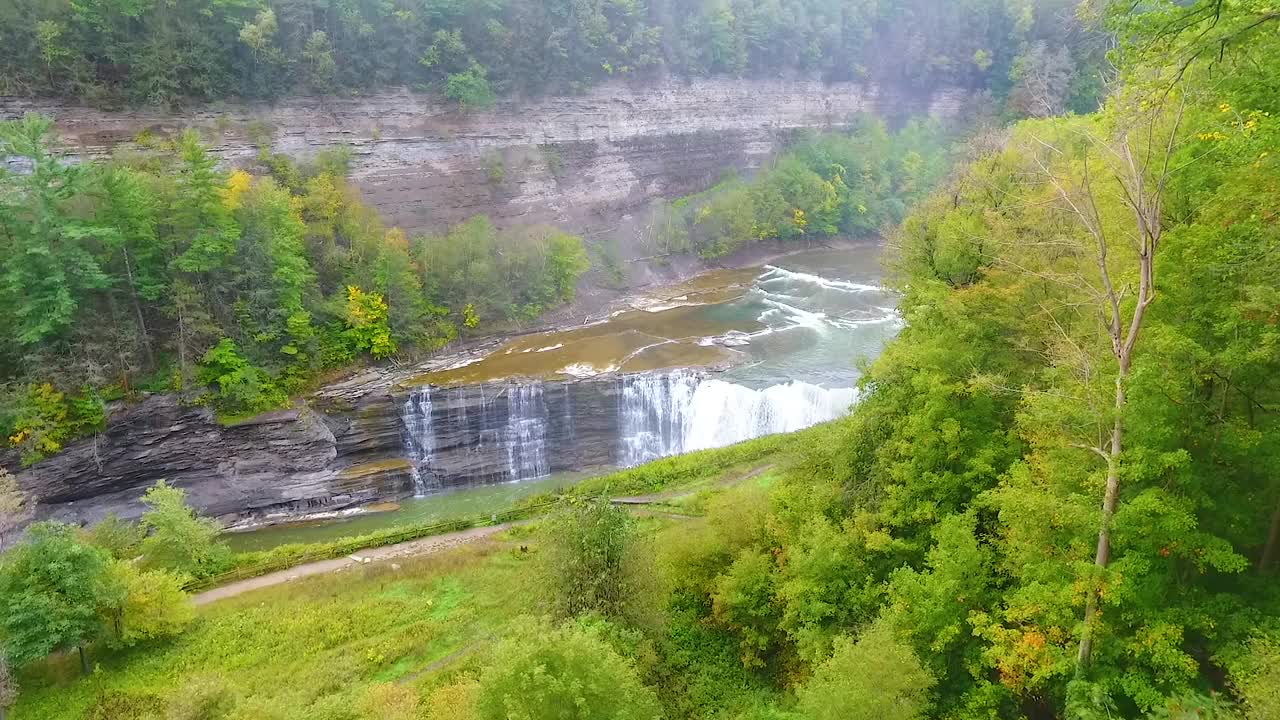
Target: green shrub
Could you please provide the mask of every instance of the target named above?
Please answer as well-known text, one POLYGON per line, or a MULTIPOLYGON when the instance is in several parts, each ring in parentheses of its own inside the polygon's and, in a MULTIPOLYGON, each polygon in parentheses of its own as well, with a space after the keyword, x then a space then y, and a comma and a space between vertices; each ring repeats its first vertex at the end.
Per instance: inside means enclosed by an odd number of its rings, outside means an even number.
POLYGON ((539 551, 540 585, 553 612, 559 617, 571 617, 596 612, 607 617, 620 617, 626 614, 629 601, 633 600, 636 582, 634 578, 634 542, 631 516, 624 510, 613 506, 607 498, 573 502, 547 522, 543 529, 539 551))
POLYGON ((477 63, 473 63, 464 71, 451 74, 447 77, 445 85, 445 96, 458 103, 459 107, 464 110, 481 110, 491 108, 495 102, 495 95, 487 79, 485 68, 477 63))
POLYGON ((113 607, 103 609, 112 626, 112 632, 108 642, 108 646, 125 647, 148 641, 176 636, 186 629, 194 618, 194 608, 182 588, 185 576, 166 570, 142 571, 130 562, 117 561, 111 565, 109 582, 122 596, 122 601, 113 607))
POLYGON ((238 699, 236 692, 221 678, 215 676, 199 677, 187 682, 180 691, 171 696, 167 709, 166 720, 223 720, 231 717, 237 705, 238 699))
POLYGON ((209 398, 220 411, 233 415, 254 414, 281 407, 287 403, 288 397, 275 383, 266 371, 254 365, 240 353, 234 341, 228 338, 224 338, 204 355, 199 370, 198 379, 203 384, 217 389, 209 398))
POLYGON ((484 159, 487 181, 493 185, 500 185, 506 180, 506 166, 501 153, 496 151, 486 154, 484 159))
POLYGON ((140 546, 146 567, 174 570, 195 577, 206 577, 226 570, 231 564, 231 551, 220 539, 222 528, 216 521, 198 516, 185 500, 185 492, 160 480, 144 494, 142 501, 149 508, 142 518, 142 524, 150 533, 140 546))
POLYGON ((490 665, 481 674, 475 695, 476 717, 480 720, 507 720, 515 717, 530 720, 656 720, 662 716, 661 708, 652 690, 642 685, 633 666, 620 656, 599 636, 572 624, 554 628, 543 622, 530 622, 509 635, 496 650, 490 665))
POLYGON ((865 629, 856 641, 846 637, 837 639, 832 657, 817 667, 812 678, 798 692, 798 711, 805 720, 916 720, 923 718, 928 702, 928 693, 935 682, 909 647, 895 638, 888 622, 878 622, 865 629))
POLYGON ((48 383, 29 386, 16 407, 11 410, 9 442, 19 450, 24 466, 32 465, 60 451, 66 442, 103 429, 106 421, 105 406, 97 393, 86 387, 79 396, 68 397, 48 383))
POLYGON ((163 711, 165 705, 157 695, 112 690, 100 693, 84 715, 84 720, 167 720, 163 711))
POLYGON ((107 551, 116 559, 127 560, 137 556, 141 543, 145 536, 145 531, 140 525, 123 520, 113 513, 102 520, 83 531, 84 540, 90 544, 107 551))

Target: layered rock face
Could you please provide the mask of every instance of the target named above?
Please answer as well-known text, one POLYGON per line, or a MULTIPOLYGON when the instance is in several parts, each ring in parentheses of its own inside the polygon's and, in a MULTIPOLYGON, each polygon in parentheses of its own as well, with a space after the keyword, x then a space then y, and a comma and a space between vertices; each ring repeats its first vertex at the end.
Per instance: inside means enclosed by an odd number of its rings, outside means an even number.
POLYGON ((579 95, 502 102, 490 112, 462 114, 436 96, 404 92, 384 93, 356 98, 292 98, 273 105, 228 104, 185 111, 180 114, 146 110, 107 112, 39 100, 0 98, 0 118, 35 111, 53 116, 65 142, 87 156, 101 156, 141 135, 174 136, 187 127, 199 128, 228 165, 251 163, 261 143, 295 157, 307 157, 326 149, 345 147, 353 151, 352 177, 386 221, 412 232, 437 230, 476 214, 489 214, 498 225, 553 223, 578 231, 603 228, 652 198, 677 196, 704 189, 729 169, 753 169, 799 129, 840 127, 860 112, 891 118, 926 114, 945 119, 959 115, 971 99, 967 90, 948 90, 922 96, 869 84, 713 79, 642 84, 606 83, 579 95))
POLYGON ((112 513, 130 519, 142 514, 141 495, 160 478, 185 490, 194 508, 232 523, 269 521, 476 483, 529 479, 557 471, 612 465, 619 459, 617 422, 620 379, 537 383, 502 383, 402 392, 374 382, 368 392, 351 392, 352 387, 318 395, 314 406, 271 413, 234 426, 221 426, 207 409, 181 406, 173 396, 153 396, 113 414, 107 430, 18 475, 21 485, 39 499, 37 515, 74 523, 93 523, 112 513))

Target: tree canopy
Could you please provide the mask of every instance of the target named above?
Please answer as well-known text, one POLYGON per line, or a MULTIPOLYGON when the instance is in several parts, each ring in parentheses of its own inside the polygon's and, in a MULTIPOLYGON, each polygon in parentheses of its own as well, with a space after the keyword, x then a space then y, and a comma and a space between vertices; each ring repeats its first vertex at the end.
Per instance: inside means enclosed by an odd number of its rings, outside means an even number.
POLYGON ((1068 0, 970 0, 940 3, 929 0, 717 0, 693 3, 670 0, 400 0, 396 2, 311 0, 182 0, 176 3, 16 0, 0 10, 0 93, 74 95, 102 104, 170 104, 235 97, 271 98, 294 92, 366 91, 391 85, 434 88, 466 109, 489 107, 497 94, 579 91, 608 78, 724 75, 772 78, 806 76, 830 80, 864 80, 919 89, 950 85, 1007 89, 1011 71, 1045 93, 1036 101, 1085 110, 1098 92, 1089 72, 1063 80, 1062 68, 1097 67, 1104 46, 1081 28, 1068 0))

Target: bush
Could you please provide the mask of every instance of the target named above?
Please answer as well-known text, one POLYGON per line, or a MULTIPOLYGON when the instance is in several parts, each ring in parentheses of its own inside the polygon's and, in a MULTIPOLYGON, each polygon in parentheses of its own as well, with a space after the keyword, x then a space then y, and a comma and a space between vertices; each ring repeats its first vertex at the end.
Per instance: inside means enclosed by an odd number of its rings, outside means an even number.
POLYGON ((179 635, 194 620, 194 609, 182 586, 185 579, 182 575, 164 570, 141 571, 130 562, 117 561, 111 566, 109 583, 121 593, 124 602, 106 612, 114 626, 110 645, 130 646, 142 642, 179 635))
POLYGON ((188 682, 181 691, 174 694, 169 702, 166 720, 222 720, 229 717, 236 707, 238 700, 236 693, 223 679, 216 677, 202 677, 188 682))
POLYGON ((468 676, 459 679, 450 684, 435 689, 428 699, 427 720, 478 720, 477 700, 479 685, 474 679, 468 676))
POLYGON ((143 515, 142 524, 150 533, 140 546, 146 567, 174 570, 199 578, 222 572, 231 565, 231 552, 225 543, 220 540, 222 529, 215 520, 198 517, 185 500, 185 492, 160 480, 143 495, 143 502, 150 509, 143 515))
POLYGON ((464 71, 451 74, 447 77, 445 88, 445 96, 456 102, 462 110, 481 110, 491 108, 495 102, 495 95, 487 79, 484 67, 474 62, 464 71))
POLYGON ((286 405, 289 398, 274 382, 266 371, 254 365, 240 353, 234 341, 228 338, 224 338, 205 354, 201 362, 198 378, 202 384, 216 388, 217 392, 208 398, 220 411, 234 415, 259 413, 286 405))
POLYGON ((30 386, 13 413, 8 441, 19 450, 24 466, 30 466, 59 452, 67 441, 102 429, 106 420, 105 409, 101 398, 87 388, 79 397, 68 398, 48 383, 30 386))
POLYGON ((84 720, 166 720, 163 710, 164 705, 159 697, 151 694, 131 693, 120 691, 107 691, 99 694, 84 715, 84 720))
POLYGON ((626 511, 613 506, 607 498, 576 503, 549 521, 544 529, 540 554, 541 584, 553 613, 561 617, 571 617, 589 613, 599 613, 607 617, 625 617, 634 598, 637 581, 636 559, 628 556, 633 552, 632 521, 626 511))
POLYGON ((1259 638, 1250 642, 1248 656, 1237 671, 1233 672, 1235 688, 1241 699, 1245 717, 1249 720, 1263 720, 1280 717, 1280 640, 1259 638))
POLYGON ((119 560, 130 560, 138 555, 140 546, 145 536, 145 531, 140 525, 123 520, 113 513, 81 533, 84 540, 90 544, 107 551, 113 557, 119 560))
POLYGON ((879 620, 865 630, 856 642, 846 637, 836 639, 833 656, 817 667, 811 680, 798 691, 798 710, 805 720, 916 720, 924 716, 928 693, 935 681, 909 647, 896 639, 889 624, 879 620))
POLYGON ((371 720, 418 720, 418 695, 411 689, 398 684, 385 683, 371 687, 365 695, 362 705, 362 716, 371 720))
POLYGON ((663 715, 653 691, 642 685, 634 668, 597 635, 572 625, 552 627, 543 622, 532 622, 520 628, 498 647, 491 663, 481 676, 475 692, 476 717, 482 720, 507 720, 512 717, 527 720, 655 720, 663 715))

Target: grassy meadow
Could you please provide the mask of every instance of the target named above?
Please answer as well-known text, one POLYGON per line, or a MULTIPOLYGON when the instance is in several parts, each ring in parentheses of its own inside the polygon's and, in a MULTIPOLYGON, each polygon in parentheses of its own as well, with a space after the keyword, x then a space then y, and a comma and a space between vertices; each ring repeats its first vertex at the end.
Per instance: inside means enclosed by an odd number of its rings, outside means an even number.
MULTIPOLYGON (((432 691, 462 674, 477 672, 495 642, 526 616, 543 613, 536 577, 540 521, 510 529, 495 537, 434 555, 369 564, 262 589, 200 607, 192 627, 176 638, 117 651, 97 647, 90 650, 91 676, 82 676, 77 656, 65 654, 28 668, 19 679, 23 689, 11 716, 20 720, 127 720, 225 718, 232 720, 350 720, 449 717, 432 710, 432 691)), ((656 494, 656 504, 634 510, 636 536, 656 546, 683 543, 712 500, 738 485, 767 486, 777 473, 771 469, 791 456, 786 450, 826 432, 817 428, 788 438, 766 438, 727 448, 668 459, 585 481, 571 491, 570 498, 656 494)), ((741 673, 733 643, 709 644, 695 621, 684 628, 688 662, 731 678, 732 692, 765 692, 741 673), (706 653, 719 654, 725 663, 707 662, 706 653)), ((720 702, 724 676, 708 679, 720 702)), ((660 668, 649 666, 652 681, 661 683, 660 668)), ((306 545, 279 551, 302 553, 306 545)), ((672 691, 688 692, 684 681, 672 691)))

